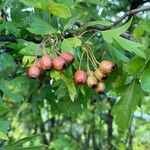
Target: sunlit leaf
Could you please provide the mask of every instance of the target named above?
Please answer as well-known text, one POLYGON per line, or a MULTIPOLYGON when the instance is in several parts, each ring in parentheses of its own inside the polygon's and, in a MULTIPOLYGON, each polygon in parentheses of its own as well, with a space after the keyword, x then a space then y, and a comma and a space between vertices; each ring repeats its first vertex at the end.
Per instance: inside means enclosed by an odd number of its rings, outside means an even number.
POLYGON ((55 15, 57 16, 65 19, 71 17, 71 13, 68 7, 64 5, 60 4, 55 4, 51 7, 50 8, 50 12, 55 15))
POLYGON ((145 66, 145 62, 144 59, 140 58, 142 57, 135 56, 131 59, 130 59, 126 65, 126 70, 129 74, 133 74, 137 73, 145 66))
POLYGON ((120 27, 117 28, 104 31, 101 32, 105 41, 109 42, 107 43, 112 43, 114 38, 117 37, 125 32, 130 26, 132 22, 132 19, 124 25, 120 27))
POLYGON ((139 43, 128 40, 119 36, 117 37, 117 36, 113 38, 124 48, 124 49, 129 51, 130 52, 134 53, 140 57, 145 58, 146 58, 146 56, 144 52, 144 50, 143 52, 141 48, 143 48, 143 45, 139 43))
POLYGON ((46 22, 38 17, 34 16, 31 17, 31 22, 30 27, 27 28, 30 32, 35 34, 46 35, 51 34, 55 32, 55 29, 46 22))
POLYGON ((82 42, 81 41, 78 37, 72 37, 70 38, 64 39, 61 45, 61 49, 64 51, 70 51, 74 52, 74 48, 75 48, 81 45, 82 42))

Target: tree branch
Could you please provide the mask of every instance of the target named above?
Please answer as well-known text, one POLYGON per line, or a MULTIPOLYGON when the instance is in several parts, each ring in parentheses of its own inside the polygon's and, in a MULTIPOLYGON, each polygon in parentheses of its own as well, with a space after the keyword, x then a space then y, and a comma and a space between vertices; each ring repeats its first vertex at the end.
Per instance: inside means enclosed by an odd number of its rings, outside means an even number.
POLYGON ((118 24, 124 19, 128 16, 131 15, 137 14, 137 13, 145 11, 150 10, 150 6, 147 6, 143 7, 131 10, 127 12, 121 17, 117 20, 111 25, 108 27, 111 28, 117 25, 118 24))
POLYGON ((96 29, 101 31, 110 29, 117 25, 121 22, 123 22, 121 21, 127 17, 127 16, 137 14, 137 13, 150 10, 150 6, 146 6, 144 7, 143 7, 136 9, 131 10, 127 12, 121 17, 110 25, 111 26, 106 26, 98 25, 89 27, 89 28, 96 29))
MULTIPOLYGON (((128 11, 121 17, 110 25, 111 26, 96 25, 87 27, 90 29, 95 29, 101 31, 107 30, 112 28, 119 24, 123 20, 128 16, 136 14, 140 12, 146 11, 150 10, 150 6, 146 6, 139 8, 128 11)), ((16 42, 17 39, 21 39, 19 38, 18 38, 13 35, 0 35, 0 41, 5 41, 5 42, 7 41, 12 42, 16 42)), ((133 40, 135 39, 128 33, 124 33, 122 36, 128 39, 133 40)), ((25 40, 29 41, 33 41, 33 42, 38 44, 39 43, 41 42, 37 40, 30 37, 31 38, 26 38, 25 40)), ((86 24, 80 21, 79 22, 75 22, 75 25, 79 26, 77 27, 83 26, 86 24)), ((63 35, 66 36, 65 38, 68 38, 68 36, 71 36, 69 35, 63 35)))

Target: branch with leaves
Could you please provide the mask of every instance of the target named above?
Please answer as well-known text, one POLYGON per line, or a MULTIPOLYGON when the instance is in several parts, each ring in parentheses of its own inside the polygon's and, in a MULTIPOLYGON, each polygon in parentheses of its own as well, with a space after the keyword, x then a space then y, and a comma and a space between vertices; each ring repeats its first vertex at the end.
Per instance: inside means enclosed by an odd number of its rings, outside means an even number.
MULTIPOLYGON (((137 13, 146 11, 150 10, 150 6, 146 6, 144 7, 143 7, 131 10, 125 13, 124 15, 114 22, 109 26, 99 25, 89 26, 88 29, 92 29, 102 31, 114 28, 116 26, 120 23, 128 16, 137 14, 137 13)), ((0 41, 11 42, 16 42, 17 38, 18 40, 19 38, 12 35, 0 35, 0 41)), ((126 34, 125 32, 122 36, 128 39, 133 40, 133 38, 130 34, 126 32, 126 34)), ((83 26, 86 24, 84 23, 80 21, 81 22, 75 22, 75 25, 79 26, 77 27, 83 26)), ((40 41, 38 41, 32 38, 29 39, 30 38, 28 38, 24 40, 31 41, 32 41, 36 43, 40 43, 40 41)), ((68 34, 68 36, 66 35, 64 35, 66 39, 69 36, 71 36, 73 35, 68 34)))
POLYGON ((109 26, 97 25, 88 27, 88 28, 93 29, 95 29, 101 31, 110 29, 116 26, 123 21, 126 17, 130 15, 134 15, 140 12, 142 12, 150 10, 150 6, 146 6, 144 7, 143 7, 131 10, 126 12, 124 15, 114 22, 109 26))

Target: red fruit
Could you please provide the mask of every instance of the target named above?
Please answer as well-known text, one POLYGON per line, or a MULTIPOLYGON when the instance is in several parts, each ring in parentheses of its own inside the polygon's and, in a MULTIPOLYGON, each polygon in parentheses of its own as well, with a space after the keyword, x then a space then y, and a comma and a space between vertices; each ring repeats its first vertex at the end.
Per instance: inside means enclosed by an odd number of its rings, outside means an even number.
POLYGON ((103 82, 99 82, 96 89, 95 89, 97 93, 101 94, 105 92, 105 84, 103 82))
POLYGON ((114 69, 115 65, 110 61, 108 60, 104 60, 100 63, 99 68, 100 69, 102 73, 107 74, 111 73, 114 69))
POLYGON ((56 70, 61 70, 65 67, 66 63, 64 59, 60 57, 58 57, 52 60, 54 61, 52 62, 53 66, 56 70))
POLYGON ((96 80, 103 81, 108 77, 106 75, 102 73, 98 68, 96 71, 95 69, 94 76, 98 79, 96 80))
POLYGON ((74 79, 77 84, 85 84, 87 80, 87 75, 84 71, 80 70, 77 70, 74 75, 74 79))
POLYGON ((29 77, 36 78, 38 78, 40 76, 41 72, 40 68, 37 66, 35 65, 29 68, 27 73, 29 77))
POLYGON ((97 84, 97 80, 95 76, 91 75, 89 77, 88 75, 87 81, 87 85, 91 88, 96 88, 97 84))
POLYGON ((64 59, 66 62, 68 64, 72 63, 74 59, 74 55, 72 53, 68 52, 64 52, 60 54, 60 57, 64 59))
POLYGON ((43 70, 48 70, 52 68, 52 60, 53 60, 50 56, 46 55, 42 56, 42 58, 40 60, 40 64, 43 70))
POLYGON ((35 65, 39 67, 42 72, 43 72, 43 69, 39 59, 35 61, 35 65))

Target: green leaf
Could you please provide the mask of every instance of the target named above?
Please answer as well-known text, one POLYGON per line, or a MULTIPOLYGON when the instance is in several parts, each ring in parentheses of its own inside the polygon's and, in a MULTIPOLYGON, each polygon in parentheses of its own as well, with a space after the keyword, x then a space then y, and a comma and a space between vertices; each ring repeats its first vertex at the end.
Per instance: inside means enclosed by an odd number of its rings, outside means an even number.
POLYGON ((68 7, 64 5, 60 4, 55 4, 51 7, 50 8, 50 12, 55 15, 62 18, 67 19, 65 18, 70 18, 71 17, 71 13, 68 7))
MULTIPOLYGON (((38 50, 38 45, 32 42, 30 42, 23 40, 18 40, 18 45, 21 47, 21 51, 20 49, 19 54, 21 54, 27 56, 34 56, 35 57, 36 53, 38 56, 42 56, 43 54, 43 52, 41 48, 39 49, 38 50)), ((47 50, 46 48, 46 52, 49 54, 51 50, 49 47, 47 50)))
POLYGON ((125 32, 130 26, 132 22, 132 18, 129 22, 122 26, 115 29, 108 30, 104 31, 101 32, 105 41, 109 42, 107 43, 112 43, 114 38, 117 37, 125 32))
POLYGON ((140 84, 135 82, 132 82, 132 83, 123 87, 119 87, 119 90, 117 92, 120 94, 121 98, 118 103, 113 106, 113 108, 112 113, 115 119, 115 121, 119 128, 124 131, 124 130, 128 128, 131 118, 131 116, 136 107, 138 106, 139 102, 142 98, 142 94, 140 86, 140 84))
POLYGON ((62 82, 63 83, 59 84, 59 86, 55 92, 55 94, 57 98, 57 100, 64 98, 66 96, 66 92, 68 92, 66 87, 64 83, 62 82))
POLYGON ((114 46, 110 45, 109 48, 114 59, 114 62, 115 60, 118 65, 120 62, 120 60, 126 63, 128 60, 129 62, 129 58, 124 55, 122 51, 120 51, 116 48, 114 46))
POLYGON ((82 148, 79 143, 75 142, 76 141, 70 138, 68 137, 70 136, 65 136, 68 134, 64 135, 66 134, 62 135, 59 135, 57 139, 56 138, 51 142, 51 146, 50 149, 57 150, 61 150, 63 146, 63 150, 82 150, 82 148))
POLYGON ((140 38, 144 33, 144 32, 141 26, 138 26, 134 29, 133 34, 136 38, 140 38))
POLYGON ((9 122, 4 120, 1 120, 0 118, 0 132, 8 133, 7 132, 7 131, 9 128, 9 122))
POLYGON ((146 92, 150 92, 150 68, 149 68, 145 70, 141 77, 141 85, 142 89, 146 92))
POLYGON ((55 29, 46 22, 40 18, 35 16, 32 16, 31 18, 31 22, 30 27, 27 28, 27 31, 28 29, 31 33, 35 34, 44 35, 52 34, 56 32, 55 29))
POLYGON ((132 52, 139 56, 140 57, 144 58, 145 60, 146 56, 145 53, 141 50, 143 49, 139 49, 143 47, 143 45, 139 43, 131 41, 119 36, 114 37, 114 39, 126 50, 130 52, 132 52))
POLYGON ((29 68, 31 63, 32 65, 35 59, 35 56, 27 56, 25 55, 22 60, 22 66, 24 67, 25 66, 26 67, 27 65, 29 68), (29 63, 29 67, 28 65, 29 63))
POLYGON ((135 56, 131 59, 130 59, 126 65, 126 71, 130 74, 135 74, 139 72, 145 65, 145 60, 138 56, 135 56))
POLYGON ((98 0, 86 0, 86 2, 97 5, 100 5, 102 3, 98 0))
POLYGON ((20 2, 27 6, 32 7, 34 7, 41 8, 42 6, 41 2, 38 0, 31 0, 33 1, 29 0, 20 0, 20 2))
POLYGON ((48 147, 45 145, 40 145, 42 146, 37 146, 23 147, 17 147, 11 148, 13 147, 7 148, 4 149, 6 150, 17 150, 15 149, 20 150, 43 150, 41 149, 48 147))
POLYGON ((32 42, 25 41, 23 40, 24 41, 20 40, 19 39, 18 44, 23 47, 19 52, 20 54, 28 56, 35 56, 36 54, 36 53, 41 56, 42 56, 42 53, 43 55, 41 48, 37 53, 37 44, 36 44, 32 42))
POLYGON ((5 78, 11 77, 15 72, 17 68, 17 64, 16 63, 12 57, 12 56, 6 53, 2 53, 4 54, 0 54, 0 79, 5 78))
POLYGON ((140 26, 144 29, 142 30, 146 30, 145 31, 150 33, 150 20, 145 20, 147 21, 142 22, 140 26))
POLYGON ((81 46, 82 42, 81 41, 78 37, 73 37, 65 39, 64 39, 61 45, 62 52, 63 51, 70 51, 74 52, 74 48, 77 48, 75 47, 81 46))
POLYGON ((63 31, 64 29, 64 31, 68 29, 71 29, 77 20, 79 20, 79 19, 81 16, 81 14, 78 14, 77 16, 70 18, 67 24, 65 24, 63 31))
POLYGON ((65 83, 68 89, 69 95, 72 101, 74 101, 76 94, 77 96, 76 90, 75 83, 74 85, 74 80, 72 79, 67 78, 64 76, 63 75, 62 79, 65 83))
POLYGON ((0 139, 7 139, 7 138, 6 134, 9 128, 10 123, 9 122, 9 121, 4 120, 0 119, 0 139))
MULTIPOLYGON (((8 145, 4 146, 4 150, 5 148, 7 150, 11 148, 11 150, 16 150, 14 149, 18 148, 16 149, 21 148, 21 146, 25 143, 29 141, 35 140, 35 139, 40 137, 42 134, 35 134, 35 135, 23 138, 8 145)), ((29 149, 32 147, 22 147, 22 149, 29 149)))
POLYGON ((8 109, 3 103, 3 101, 1 97, 0 98, 0 116, 4 115, 7 111, 8 113, 8 109))
POLYGON ((0 25, 0 31, 3 31, 1 30, 6 29, 8 32, 14 34, 15 36, 18 31, 17 24, 13 22, 4 22, 4 23, 0 25))
POLYGON ((55 70, 52 70, 50 73, 51 78, 55 78, 53 79, 58 80, 61 78, 60 72, 55 70))
MULTIPOLYGON (((72 101, 74 101, 74 99, 77 93, 76 92, 75 83, 74 85, 74 80, 65 76, 66 75, 59 73, 61 72, 55 71, 51 71, 50 75, 52 75, 50 76, 56 80, 62 79, 60 80, 64 81, 65 84, 68 90, 69 95, 72 101)), ((64 92, 65 90, 65 88, 63 84, 62 84, 60 85, 59 86, 59 87, 56 92, 57 92, 56 95, 58 92, 59 100, 62 96, 63 98, 65 93, 61 91, 63 90, 64 92), (60 95, 59 93, 60 91, 60 95)))
POLYGON ((85 27, 83 28, 91 27, 89 26, 99 25, 108 26, 112 24, 111 22, 104 20, 106 21, 93 21, 89 22, 83 26, 85 27))
POLYGON ((19 76, 10 81, 4 81, 0 83, 0 89, 5 95, 6 96, 17 102, 24 101, 26 97, 30 94, 29 91, 31 92, 34 88, 35 87, 39 86, 38 85, 38 83, 34 80, 26 78, 28 77, 23 77, 19 76))
POLYGON ((29 0, 19 0, 20 2, 29 7, 34 7, 35 8, 44 10, 49 11, 49 7, 50 7, 56 3, 52 0, 31 0, 33 1, 29 0))

